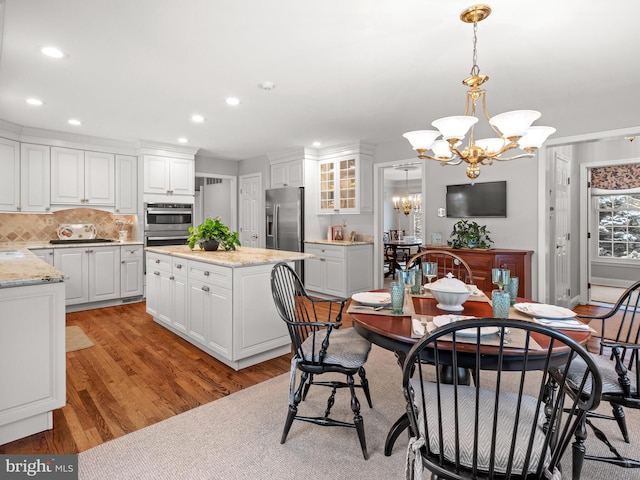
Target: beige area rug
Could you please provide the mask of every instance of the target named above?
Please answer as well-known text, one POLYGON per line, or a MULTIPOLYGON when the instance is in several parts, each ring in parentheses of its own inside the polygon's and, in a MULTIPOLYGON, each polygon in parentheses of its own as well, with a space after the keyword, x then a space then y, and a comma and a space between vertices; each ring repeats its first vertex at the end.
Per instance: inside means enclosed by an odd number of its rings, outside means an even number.
POLYGON ((82 330, 79 326, 67 326, 65 331, 66 339, 66 352, 70 352, 79 350, 93 346, 93 343, 82 330))
MULTIPOLYGON (((401 388, 401 372, 392 353, 374 346, 366 367, 374 408, 370 410, 360 394, 370 460, 363 460, 355 429, 323 427, 298 421, 294 422, 285 445, 279 443, 287 409, 289 375, 285 374, 81 453, 79 457, 79 479, 86 480, 205 479, 215 480, 252 479, 286 480, 303 478, 307 479, 384 480, 404 478, 404 462, 407 437, 403 435, 399 438, 390 457, 383 456, 384 442, 389 428, 405 409, 401 388)), ((640 456, 640 412, 631 410, 627 412, 632 445, 623 444, 614 421, 597 420, 593 422, 608 434, 610 439, 623 455, 640 456)), ((597 480, 614 477, 618 480, 638 479, 638 470, 625 469, 594 461, 585 461, 582 480, 597 480)), ((329 389, 317 387, 311 389, 299 413, 314 415, 324 410, 329 389)), ((339 391, 332 412, 348 421, 352 418, 346 390, 339 391)), ((587 450, 593 453, 607 453, 589 431, 587 450)), ((563 462, 564 478, 570 478, 570 451, 563 462)), ((606 405, 601 411, 610 411, 606 405)))
POLYGON ((625 290, 625 288, 619 287, 614 287, 592 284, 590 294, 590 302, 598 302, 611 304, 615 304, 625 290))

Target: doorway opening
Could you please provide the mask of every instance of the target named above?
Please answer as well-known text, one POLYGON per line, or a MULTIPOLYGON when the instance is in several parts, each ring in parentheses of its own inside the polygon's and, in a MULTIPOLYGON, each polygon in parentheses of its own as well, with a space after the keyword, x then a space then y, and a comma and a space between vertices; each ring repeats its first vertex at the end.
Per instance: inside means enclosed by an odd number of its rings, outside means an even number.
POLYGON ((195 183, 194 225, 198 225, 204 222, 205 218, 213 218, 220 216, 222 222, 228 226, 233 231, 237 230, 237 180, 234 176, 200 173, 196 172, 195 183))

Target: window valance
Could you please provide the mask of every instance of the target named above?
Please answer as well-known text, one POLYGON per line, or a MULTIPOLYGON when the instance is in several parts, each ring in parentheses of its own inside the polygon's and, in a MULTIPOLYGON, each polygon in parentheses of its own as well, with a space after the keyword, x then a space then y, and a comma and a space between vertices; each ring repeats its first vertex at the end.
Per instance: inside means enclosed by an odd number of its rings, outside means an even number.
POLYGON ((640 163, 600 167, 595 167, 591 169, 591 187, 606 190, 624 190, 640 188, 640 163))

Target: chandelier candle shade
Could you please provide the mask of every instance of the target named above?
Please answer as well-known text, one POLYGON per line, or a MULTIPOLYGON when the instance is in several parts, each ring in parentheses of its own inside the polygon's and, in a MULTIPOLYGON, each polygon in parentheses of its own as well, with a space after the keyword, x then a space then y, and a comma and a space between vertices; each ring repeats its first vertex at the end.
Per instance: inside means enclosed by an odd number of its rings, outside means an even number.
POLYGON ((417 213, 421 211, 421 199, 419 195, 412 196, 409 192, 408 181, 408 172, 409 168, 404 168, 405 172, 405 180, 406 196, 401 198, 396 196, 392 198, 393 207, 397 212, 402 211, 405 215, 409 215, 412 209, 417 213))
POLYGON ((465 110, 463 115, 446 117, 435 120, 431 124, 438 130, 420 130, 408 132, 403 135, 417 152, 419 158, 440 161, 442 165, 460 165, 463 161, 467 164, 466 175, 473 180, 480 175, 480 165, 491 165, 494 160, 503 161, 533 156, 536 149, 540 148, 549 135, 555 132, 555 128, 546 126, 530 126, 541 116, 540 112, 533 110, 518 110, 506 112, 490 117, 486 108, 486 91, 478 88, 488 80, 488 76, 480 74, 480 70, 477 64, 477 24, 489 16, 491 9, 489 5, 480 4, 470 7, 462 12, 460 17, 463 22, 473 24, 473 64, 469 77, 463 80, 463 84, 468 87, 465 110), (475 115, 479 102, 483 113, 497 137, 474 140, 474 126, 480 119, 475 115), (466 147, 462 145, 467 132, 469 137, 466 147), (427 153, 428 149, 432 151, 431 155, 427 153), (513 150, 519 148, 520 152, 513 150))

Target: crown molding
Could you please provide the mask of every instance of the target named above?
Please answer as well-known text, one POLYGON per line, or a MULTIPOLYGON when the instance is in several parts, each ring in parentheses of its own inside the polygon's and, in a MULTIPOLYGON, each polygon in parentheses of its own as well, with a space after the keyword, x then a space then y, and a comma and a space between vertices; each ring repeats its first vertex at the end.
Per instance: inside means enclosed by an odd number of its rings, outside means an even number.
POLYGON ((176 145, 165 143, 146 140, 138 140, 135 144, 136 154, 141 155, 147 154, 152 155, 178 157, 188 159, 194 159, 196 154, 200 149, 196 147, 192 147, 176 145))

